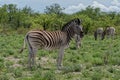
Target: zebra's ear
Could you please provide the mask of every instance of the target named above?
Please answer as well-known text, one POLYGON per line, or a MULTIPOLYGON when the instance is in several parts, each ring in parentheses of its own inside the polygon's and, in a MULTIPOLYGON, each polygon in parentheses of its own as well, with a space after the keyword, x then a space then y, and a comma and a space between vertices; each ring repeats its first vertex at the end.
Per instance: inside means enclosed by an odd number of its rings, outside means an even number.
POLYGON ((81 19, 77 18, 77 23, 80 25, 82 21, 81 19))

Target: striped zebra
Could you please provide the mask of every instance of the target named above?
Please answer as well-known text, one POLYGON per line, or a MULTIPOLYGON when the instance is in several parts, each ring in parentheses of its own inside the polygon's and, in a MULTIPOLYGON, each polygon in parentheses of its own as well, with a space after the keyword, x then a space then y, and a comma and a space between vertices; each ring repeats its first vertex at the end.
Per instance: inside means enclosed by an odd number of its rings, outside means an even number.
POLYGON ((115 29, 116 28, 112 27, 107 26, 102 35, 102 41, 105 37, 106 34, 107 38, 110 38, 110 36, 113 40, 114 38, 115 33, 115 29))
POLYGON ((74 19, 65 24, 60 31, 51 31, 39 30, 29 31, 26 35, 24 39, 24 44, 20 52, 22 52, 25 48, 26 43, 27 43, 29 52, 29 57, 28 61, 29 67, 32 67, 35 63, 35 59, 36 53, 38 49, 43 49, 50 50, 59 49, 57 61, 57 68, 60 69, 61 69, 62 65, 61 65, 64 53, 64 49, 67 48, 71 40, 74 36, 76 34, 81 36, 85 35, 83 34, 83 30, 81 26, 80 27, 81 22, 82 21, 77 18, 74 19))
POLYGON ((104 30, 102 29, 104 28, 100 27, 96 29, 94 33, 94 37, 96 41, 97 39, 98 38, 102 39, 102 35, 104 30))

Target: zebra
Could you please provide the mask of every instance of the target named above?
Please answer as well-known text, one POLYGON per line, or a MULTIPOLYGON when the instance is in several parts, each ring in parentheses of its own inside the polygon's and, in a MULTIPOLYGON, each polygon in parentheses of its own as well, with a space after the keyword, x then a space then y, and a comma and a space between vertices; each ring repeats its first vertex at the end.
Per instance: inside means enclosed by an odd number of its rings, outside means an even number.
POLYGON ((96 29, 94 33, 94 37, 96 41, 98 37, 102 39, 102 37, 103 31, 104 31, 102 27, 100 27, 96 29))
POLYGON ((113 27, 107 26, 102 35, 102 41, 105 37, 106 34, 107 38, 108 38, 112 37, 110 38, 114 39, 114 36, 116 32, 115 33, 115 28, 113 27))
POLYGON ((64 25, 61 30, 57 31, 50 31, 40 30, 36 30, 30 31, 25 35, 24 42, 23 46, 20 52, 22 52, 25 48, 26 42, 28 46, 29 54, 28 63, 29 67, 32 67, 35 63, 35 58, 37 50, 40 49, 50 50, 59 49, 58 54, 57 61, 56 59, 57 63, 57 68, 60 69, 62 68, 62 61, 64 53, 64 48, 65 50, 68 46, 71 40, 74 36, 76 34, 81 36, 85 35, 83 34, 83 30, 81 24, 81 20, 78 18, 74 18, 76 19, 73 19, 64 25))

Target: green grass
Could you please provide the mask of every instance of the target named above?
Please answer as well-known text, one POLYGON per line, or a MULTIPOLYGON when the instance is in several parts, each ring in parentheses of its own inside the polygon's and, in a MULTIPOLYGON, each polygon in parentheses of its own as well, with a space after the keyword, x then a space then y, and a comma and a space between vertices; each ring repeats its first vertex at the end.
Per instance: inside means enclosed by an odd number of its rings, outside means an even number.
POLYGON ((82 40, 82 46, 78 49, 75 48, 75 41, 73 40, 70 44, 70 48, 66 49, 65 52, 63 62, 63 66, 64 66, 62 70, 57 70, 56 66, 56 62, 57 54, 58 54, 57 50, 53 51, 49 51, 41 50, 38 51, 36 59, 37 65, 31 70, 27 68, 28 52, 28 51, 26 48, 22 54, 19 53, 19 51, 23 44, 24 35, 21 35, 15 34, 13 35, 8 35, 10 36, 4 35, 0 35, 0 80, 10 80, 8 79, 15 80, 119 80, 120 78, 120 36, 117 36, 114 40, 108 39, 106 39, 102 41, 101 40, 95 41, 92 35, 86 35, 82 40))

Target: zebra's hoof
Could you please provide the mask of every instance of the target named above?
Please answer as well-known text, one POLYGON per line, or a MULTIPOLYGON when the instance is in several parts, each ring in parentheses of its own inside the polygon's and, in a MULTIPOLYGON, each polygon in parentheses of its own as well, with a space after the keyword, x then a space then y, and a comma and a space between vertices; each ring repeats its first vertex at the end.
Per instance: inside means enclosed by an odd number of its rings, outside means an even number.
POLYGON ((60 65, 61 66, 57 66, 58 71, 59 70, 62 70, 63 67, 60 65))

